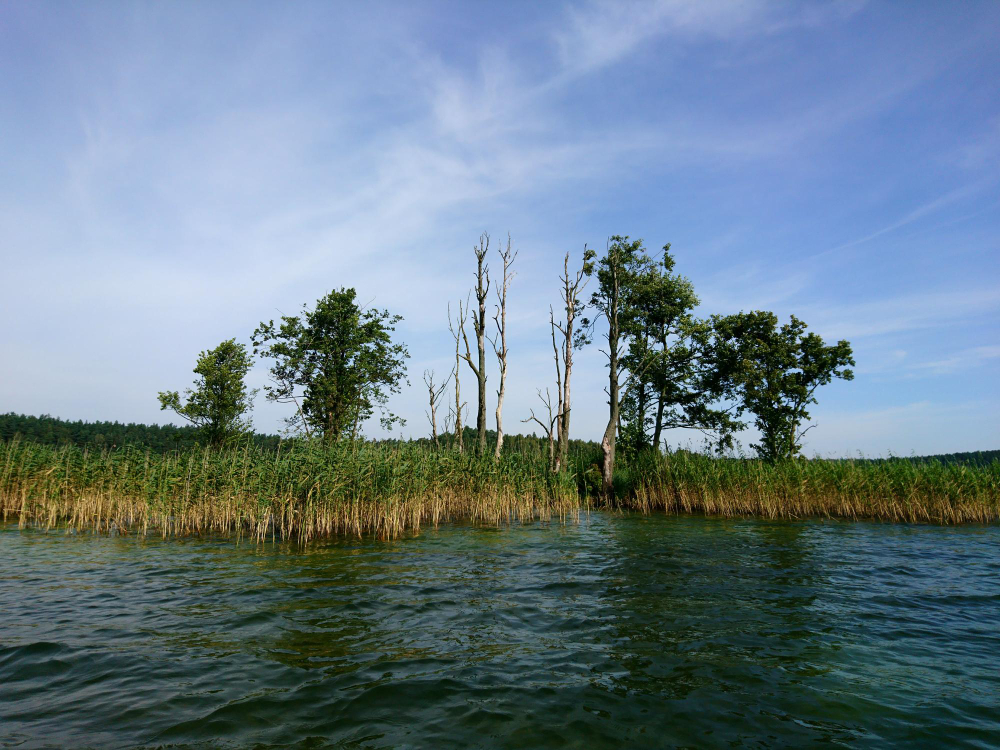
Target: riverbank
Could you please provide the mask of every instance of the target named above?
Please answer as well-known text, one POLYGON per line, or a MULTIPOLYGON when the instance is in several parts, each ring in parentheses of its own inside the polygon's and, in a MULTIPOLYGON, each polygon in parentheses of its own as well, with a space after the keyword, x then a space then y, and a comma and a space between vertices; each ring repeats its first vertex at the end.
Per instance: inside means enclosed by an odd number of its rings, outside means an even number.
POLYGON ((307 541, 318 537, 371 534, 383 538, 457 519, 497 525, 535 519, 564 518, 589 508, 768 518, 837 518, 937 524, 994 523, 1000 520, 1000 462, 979 466, 935 463, 812 460, 770 464, 756 460, 720 459, 684 452, 664 456, 651 454, 620 460, 612 499, 601 496, 595 458, 583 449, 572 455, 570 472, 553 476, 542 451, 524 450, 505 454, 500 462, 417 443, 324 445, 297 443, 272 452, 253 445, 218 450, 197 448, 159 454, 136 447, 107 451, 47 446, 17 440, 0 443, 0 513, 5 520, 49 528, 61 526, 105 532, 170 535, 220 533, 256 539, 307 541))

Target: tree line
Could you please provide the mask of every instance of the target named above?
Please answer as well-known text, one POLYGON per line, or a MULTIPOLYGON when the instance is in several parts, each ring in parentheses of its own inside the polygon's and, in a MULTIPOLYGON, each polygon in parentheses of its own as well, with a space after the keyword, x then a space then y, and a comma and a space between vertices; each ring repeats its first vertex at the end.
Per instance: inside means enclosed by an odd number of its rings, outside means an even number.
MULTIPOLYGON (((6 441, 20 439, 44 445, 72 445, 95 450, 109 450, 126 446, 143 446, 156 453, 184 450, 205 442, 205 434, 193 425, 179 426, 168 424, 161 425, 110 421, 97 421, 93 422, 64 420, 49 415, 31 416, 12 412, 0 415, 0 440, 6 441)), ((255 433, 244 436, 263 448, 276 449, 281 439, 275 435, 255 433)))
MULTIPOLYGON (((566 254, 558 283, 561 312, 551 307, 549 318, 555 374, 555 399, 549 387, 537 391, 545 412, 532 412, 522 421, 538 423, 548 441, 551 470, 566 470, 571 416, 574 352, 596 343, 606 357, 608 422, 601 440, 603 484, 610 491, 617 451, 660 450, 665 430, 680 428, 700 430, 719 453, 734 447, 734 436, 753 422, 761 437, 752 447, 764 460, 777 461, 798 456, 817 389, 836 378, 851 380, 854 361, 850 344, 843 340, 829 346, 794 315, 783 324, 773 312, 756 311, 700 317, 694 313, 699 303, 691 281, 677 272, 669 243, 653 256, 640 241, 619 234, 610 238, 602 255, 585 245, 578 266, 566 254)), ((289 430, 330 442, 360 439, 364 423, 377 413, 386 430, 404 421, 389 410, 389 399, 406 381, 407 347, 393 338, 401 316, 359 304, 353 287, 334 290, 298 315, 260 323, 251 336, 252 352, 233 338, 199 355, 194 371, 200 378, 183 396, 174 390, 159 393, 160 404, 192 423, 210 443, 222 443, 249 430, 245 417, 257 393, 246 388, 245 377, 257 355, 271 362, 265 398, 294 408, 286 423, 289 430)), ((465 299, 447 307, 448 324, 454 343, 454 364, 442 383, 431 370, 424 373, 432 442, 440 446, 439 421, 455 450, 466 451, 461 376, 464 366, 476 382, 476 428, 472 451, 499 458, 504 444, 503 412, 508 370, 507 302, 517 256, 509 236, 492 253, 490 236, 484 233, 473 248, 474 282, 465 299), (492 446, 488 446, 487 385, 488 348, 497 363, 499 376, 492 446), (495 258, 502 270, 498 282, 490 278, 490 260, 495 258), (450 384, 454 397, 440 421, 438 416, 450 384)))
MULTIPOLYGON (((764 460, 775 461, 798 456, 817 388, 836 378, 852 380, 854 362, 850 343, 843 340, 829 346, 794 315, 783 325, 774 313, 762 311, 699 318, 694 312, 699 303, 691 281, 677 273, 669 243, 654 258, 641 241, 617 234, 609 239, 603 256, 584 245, 580 264, 571 269, 568 252, 558 279, 562 310, 558 320, 551 306, 549 319, 555 369, 555 401, 549 388, 537 392, 546 411, 523 420, 536 422, 549 438, 551 470, 559 472, 566 467, 572 404, 573 353, 599 339, 608 367, 608 421, 601 443, 603 484, 610 493, 618 445, 631 452, 661 448, 664 430, 683 428, 701 430, 720 453, 733 446, 735 434, 746 428, 748 415, 762 436, 753 449, 764 460), (596 282, 588 299, 584 291, 591 281, 596 282)), ((490 238, 484 232, 474 250, 476 264, 474 289, 453 318, 449 305, 449 327, 455 342, 455 364, 442 386, 434 383, 434 372, 425 373, 433 438, 437 443, 437 406, 449 381, 454 380, 455 402, 445 421, 454 425, 457 449, 462 450, 461 362, 466 363, 476 380, 478 400, 476 451, 486 451, 486 301, 490 286, 488 255, 490 238), (466 331, 470 308, 478 355, 474 359, 466 331)), ((499 456, 503 441, 502 408, 507 369, 506 304, 514 257, 509 240, 498 250, 503 269, 495 307, 493 349, 500 368, 495 455, 499 456)))
MULTIPOLYGON (((43 445, 65 446, 70 445, 97 450, 109 450, 129 446, 146 448, 155 453, 180 451, 205 443, 199 429, 192 426, 164 425, 102 421, 65 420, 48 415, 32 416, 10 412, 0 415, 0 441, 23 440, 43 445)), ((846 458, 832 460, 859 464, 924 463, 954 464, 975 467, 986 467, 1000 460, 1000 449, 919 456, 892 456, 885 458, 846 458)), ((516 453, 541 454, 547 449, 546 440, 532 435, 505 435, 504 449, 516 453)), ((289 438, 271 434, 255 433, 248 438, 264 450, 277 451, 280 444, 289 442, 289 438)), ((568 445, 570 452, 589 457, 600 450, 596 442, 575 439, 568 445)), ((454 435, 450 433, 440 436, 439 448, 454 449, 454 435)), ((466 438, 470 443, 477 437, 474 428, 465 427, 466 438)), ((429 436, 412 440, 433 447, 434 441, 429 436)), ((487 442, 494 441, 497 433, 493 430, 487 430, 487 442)), ((678 455, 687 451, 676 451, 678 455)))

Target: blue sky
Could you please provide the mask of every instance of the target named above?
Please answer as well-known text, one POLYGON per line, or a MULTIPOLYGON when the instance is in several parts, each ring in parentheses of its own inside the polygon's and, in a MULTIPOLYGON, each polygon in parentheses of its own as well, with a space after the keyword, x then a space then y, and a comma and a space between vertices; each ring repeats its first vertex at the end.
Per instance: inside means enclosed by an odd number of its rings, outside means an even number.
MULTIPOLYGON (((410 387, 392 405, 409 420, 404 435, 425 434, 423 369, 450 370, 445 303, 464 297, 472 282, 472 246, 481 231, 511 236, 520 253, 511 294, 511 360, 504 424, 515 432, 553 376, 547 321, 564 252, 602 246, 611 233, 643 238, 651 250, 671 241, 680 271, 694 281, 705 314, 764 308, 801 317, 825 338, 851 340, 857 357, 856 380, 822 389, 805 452, 824 455, 928 453, 1000 448, 1000 88, 1000 3, 930 3, 669 1, 632 3, 3 3, 0 13, 0 409, 86 420, 168 421, 155 392, 189 386, 196 353, 234 335, 245 342, 258 321, 289 313, 342 285, 406 318, 399 334, 410 348, 410 387)), ((594 347, 580 355, 575 378, 574 436, 597 438, 605 422, 603 358, 594 347)), ((258 430, 277 431, 286 409, 260 400, 253 416, 258 430)), ((466 369, 462 389, 473 399, 474 382, 466 369)), ((251 380, 262 385, 267 369, 259 365, 251 380)))

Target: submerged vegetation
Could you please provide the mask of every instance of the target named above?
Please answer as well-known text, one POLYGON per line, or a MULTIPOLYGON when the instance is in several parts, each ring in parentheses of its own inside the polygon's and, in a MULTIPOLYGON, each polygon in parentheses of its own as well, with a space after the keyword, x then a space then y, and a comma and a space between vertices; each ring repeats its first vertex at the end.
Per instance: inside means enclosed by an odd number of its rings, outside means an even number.
POLYGON ((430 441, 333 443, 293 441, 271 451, 251 443, 223 448, 197 447, 162 454, 136 447, 98 451, 72 446, 46 446, 16 439, 0 443, 0 513, 5 521, 48 528, 59 526, 125 534, 163 534, 220 533, 255 539, 308 539, 339 534, 372 534, 386 538, 450 520, 468 520, 490 524, 572 517, 589 508, 779 518, 821 517, 949 524, 1000 521, 1000 460, 983 466, 900 460, 886 462, 801 460, 773 463, 757 460, 718 458, 686 452, 627 454, 617 465, 612 496, 605 495, 600 470, 601 448, 593 443, 575 443, 568 472, 551 472, 545 442, 529 437, 509 435, 501 458, 437 448, 430 441))

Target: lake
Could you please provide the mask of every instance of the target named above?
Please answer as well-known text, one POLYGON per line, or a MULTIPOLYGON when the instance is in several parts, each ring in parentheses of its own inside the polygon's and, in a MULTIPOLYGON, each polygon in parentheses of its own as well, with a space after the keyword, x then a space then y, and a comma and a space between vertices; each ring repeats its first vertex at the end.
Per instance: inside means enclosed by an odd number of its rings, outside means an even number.
POLYGON ((0 528, 0 747, 346 747, 553 747, 1000 746, 1000 528, 626 516, 594 512, 577 523, 528 525, 499 529, 452 524, 392 542, 350 539, 299 547, 213 539, 141 539, 0 528))

